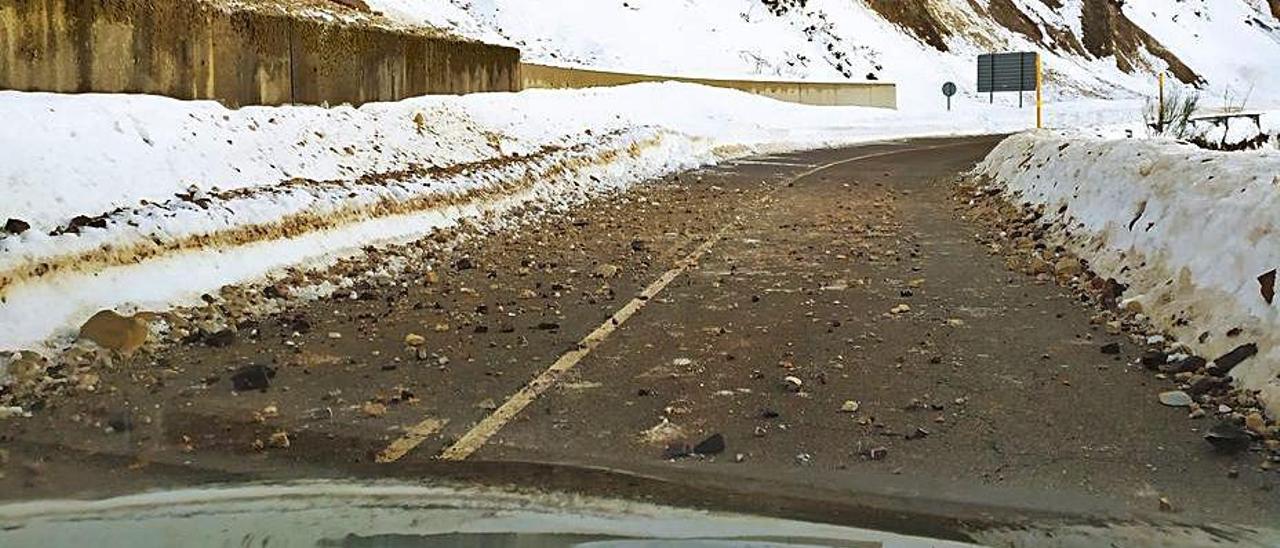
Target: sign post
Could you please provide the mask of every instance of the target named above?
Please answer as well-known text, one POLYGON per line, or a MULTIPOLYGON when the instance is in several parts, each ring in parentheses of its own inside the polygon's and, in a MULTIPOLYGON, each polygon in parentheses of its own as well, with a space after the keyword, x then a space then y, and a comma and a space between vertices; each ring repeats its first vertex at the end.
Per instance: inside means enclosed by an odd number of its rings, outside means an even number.
POLYGON ((1035 52, 1015 52, 1011 53, 996 53, 979 55, 977 62, 977 78, 978 92, 989 92, 993 104, 995 92, 1019 92, 1019 107, 1023 106, 1023 92, 1035 90, 1037 99, 1037 127, 1042 127, 1042 101, 1041 88, 1042 80, 1040 55, 1035 52))
POLYGON ((957 90, 956 85, 952 82, 945 82, 942 88, 942 92, 947 99, 947 110, 950 111, 951 109, 951 97, 955 95, 957 90))

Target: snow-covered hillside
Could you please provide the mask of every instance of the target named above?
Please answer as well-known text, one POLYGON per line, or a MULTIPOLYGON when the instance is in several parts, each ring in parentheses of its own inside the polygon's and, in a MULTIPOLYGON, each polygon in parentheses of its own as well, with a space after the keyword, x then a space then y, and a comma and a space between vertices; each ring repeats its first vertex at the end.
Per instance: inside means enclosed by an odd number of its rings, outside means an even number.
POLYGON ((1130 1, 1121 8, 1109 0, 776 0, 538 0, 368 0, 371 6, 403 21, 446 28, 481 40, 505 42, 520 47, 527 62, 689 76, 778 78, 841 81, 873 78, 898 82, 901 106, 940 109, 939 86, 952 80, 976 102, 974 56, 987 51, 1034 50, 1044 51, 1050 98, 1086 96, 1127 97, 1153 94, 1154 72, 1168 69, 1185 82, 1204 77, 1216 98, 1229 85, 1238 95, 1252 86, 1254 103, 1280 104, 1280 23, 1260 0, 1130 1), (1231 36, 1230 46, 1205 47, 1206 38, 1231 36))

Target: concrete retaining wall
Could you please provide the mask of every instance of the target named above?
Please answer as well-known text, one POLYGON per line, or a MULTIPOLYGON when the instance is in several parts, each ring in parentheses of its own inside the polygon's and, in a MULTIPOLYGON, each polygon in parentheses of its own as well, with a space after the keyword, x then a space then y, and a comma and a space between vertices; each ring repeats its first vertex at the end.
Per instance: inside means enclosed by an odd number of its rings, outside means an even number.
POLYGON ((834 106, 862 106, 886 108, 896 108, 896 86, 891 83, 872 82, 856 83, 834 83, 734 80, 691 78, 633 74, 557 67, 526 63, 521 65, 521 79, 524 88, 580 88, 621 85, 644 82, 676 81, 735 89, 784 101, 811 105, 834 106))
POLYGON ((227 12, 193 0, 0 0, 0 89, 60 92, 144 93, 187 99, 214 99, 230 106, 391 101, 424 94, 520 90, 518 49, 394 32, 257 12, 227 12))

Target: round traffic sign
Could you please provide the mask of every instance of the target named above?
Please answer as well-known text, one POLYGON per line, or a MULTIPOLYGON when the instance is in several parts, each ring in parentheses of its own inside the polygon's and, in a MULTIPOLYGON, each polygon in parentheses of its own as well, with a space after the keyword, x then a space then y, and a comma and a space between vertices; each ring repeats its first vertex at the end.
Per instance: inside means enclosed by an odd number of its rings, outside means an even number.
POLYGON ((950 97, 956 94, 957 89, 956 85, 952 82, 946 82, 942 87, 942 91, 945 96, 950 97))

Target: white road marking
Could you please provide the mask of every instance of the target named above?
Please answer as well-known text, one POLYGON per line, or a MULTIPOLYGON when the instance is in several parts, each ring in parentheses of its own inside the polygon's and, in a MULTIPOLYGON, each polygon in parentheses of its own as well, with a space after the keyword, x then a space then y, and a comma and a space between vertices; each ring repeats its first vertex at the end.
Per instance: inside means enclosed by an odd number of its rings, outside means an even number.
POLYGON ((429 417, 412 427, 401 437, 393 442, 386 448, 378 453, 375 460, 379 463, 389 463, 397 461, 424 441, 441 430, 448 424, 448 420, 429 417))
POLYGON ((676 267, 666 272, 579 342, 578 347, 564 354, 545 371, 517 392, 500 407, 474 427, 438 457, 444 460, 464 460, 486 443, 492 436, 557 381, 563 373, 570 370, 628 319, 643 307, 681 274, 690 268, 720 240, 727 230, 726 226, 679 262, 676 267))
POLYGON ((758 165, 773 166, 796 167, 814 167, 816 164, 799 163, 780 161, 756 160, 739 160, 730 162, 730 165, 758 165))
MULTIPOLYGON (((649 285, 645 289, 579 342, 577 348, 565 353, 547 369, 510 397, 503 405, 482 420, 436 458, 444 460, 458 461, 467 459, 538 397, 554 385, 563 374, 574 367, 611 334, 679 276, 697 264, 699 260, 738 223, 729 223, 649 285)), ((789 178, 785 183, 777 186, 758 201, 765 202, 780 188, 827 169, 852 162, 901 153, 959 146, 970 143, 962 142, 949 144, 901 149, 871 153, 819 165, 789 178)))

